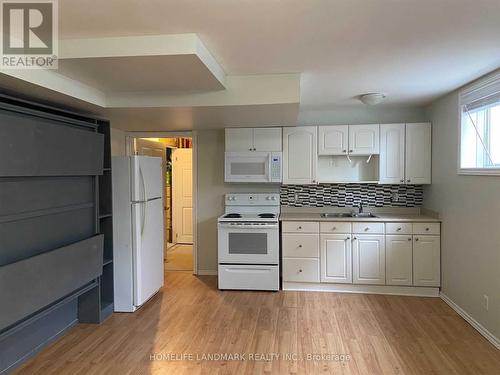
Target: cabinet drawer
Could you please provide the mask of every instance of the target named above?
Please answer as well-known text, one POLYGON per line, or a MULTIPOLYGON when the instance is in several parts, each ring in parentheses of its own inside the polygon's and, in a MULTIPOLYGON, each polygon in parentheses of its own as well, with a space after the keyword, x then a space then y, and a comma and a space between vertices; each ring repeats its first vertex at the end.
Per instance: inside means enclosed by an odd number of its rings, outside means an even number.
POLYGON ((413 233, 416 234, 420 234, 439 235, 440 233, 440 223, 413 223, 413 233))
POLYGON ((351 233, 351 223, 349 222, 320 222, 320 232, 323 233, 351 233))
POLYGON ((287 233, 282 235, 282 239, 283 257, 319 257, 319 235, 315 234, 305 234, 287 233))
POLYGON ((412 235, 412 223, 387 223, 385 224, 386 234, 404 234, 402 235, 408 234, 412 235))
POLYGON ((282 225, 282 231, 285 233, 319 233, 319 223, 317 222, 304 222, 294 221, 291 221, 287 222, 283 222, 282 225))
POLYGON ((283 258, 283 281, 288 282, 319 282, 319 259, 311 258, 283 258))
POLYGON ((383 234, 384 232, 384 223, 376 223, 363 222, 359 223, 353 223, 353 228, 352 232, 354 233, 365 234, 369 234, 378 233, 383 234))

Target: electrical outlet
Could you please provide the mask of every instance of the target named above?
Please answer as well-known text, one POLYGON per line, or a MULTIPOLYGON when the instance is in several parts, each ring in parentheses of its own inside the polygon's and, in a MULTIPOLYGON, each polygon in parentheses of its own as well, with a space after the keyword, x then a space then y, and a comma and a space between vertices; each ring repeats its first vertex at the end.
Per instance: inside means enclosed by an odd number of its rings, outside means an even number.
POLYGON ((489 309, 489 296, 487 295, 483 295, 484 301, 483 300, 483 305, 486 311, 490 310, 489 309))

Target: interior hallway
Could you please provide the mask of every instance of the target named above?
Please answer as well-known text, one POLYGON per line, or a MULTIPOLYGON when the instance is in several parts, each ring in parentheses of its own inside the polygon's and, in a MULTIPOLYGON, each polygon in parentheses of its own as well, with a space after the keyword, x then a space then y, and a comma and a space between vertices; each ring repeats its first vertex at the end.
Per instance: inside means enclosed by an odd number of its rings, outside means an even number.
POLYGON ((193 271, 193 246, 190 244, 177 244, 168 248, 166 255, 165 266, 166 271, 193 271))
POLYGON ((407 297, 397 296, 307 292, 239 292, 217 290, 217 278, 213 276, 196 277, 184 272, 167 272, 164 289, 135 314, 114 314, 101 325, 78 324, 68 333, 17 370, 16 374, 70 374, 74 375, 109 374, 258 374, 266 373, 325 374, 487 374, 496 375, 500 366, 500 352, 441 300, 437 298, 407 297), (249 353, 278 353, 294 353, 305 359, 308 354, 349 354, 350 360, 345 362, 304 360, 257 361, 249 360, 249 353), (244 361, 208 361, 196 360, 197 354, 240 353, 248 355, 244 361), (194 355, 194 360, 150 360, 153 355, 194 355))

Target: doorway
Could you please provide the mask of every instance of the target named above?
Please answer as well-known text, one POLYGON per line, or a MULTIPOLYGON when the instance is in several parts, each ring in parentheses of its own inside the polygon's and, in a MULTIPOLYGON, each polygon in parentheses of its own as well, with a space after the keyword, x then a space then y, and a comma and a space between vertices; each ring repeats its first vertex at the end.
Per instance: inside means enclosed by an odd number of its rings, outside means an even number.
POLYGON ((167 137, 143 137, 131 136, 128 143, 128 154, 152 156, 162 158, 162 172, 164 207, 164 263, 166 272, 189 272, 196 273, 194 241, 193 190, 193 138, 189 136, 173 136, 167 137))

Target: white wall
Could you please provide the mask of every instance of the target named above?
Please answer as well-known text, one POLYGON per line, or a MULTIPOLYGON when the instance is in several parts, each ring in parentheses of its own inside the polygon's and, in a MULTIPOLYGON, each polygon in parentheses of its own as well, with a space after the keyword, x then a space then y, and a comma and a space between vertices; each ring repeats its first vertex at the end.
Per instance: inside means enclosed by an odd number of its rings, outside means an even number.
POLYGON ((121 130, 115 128, 111 128, 111 152, 112 156, 125 156, 126 154, 126 149, 125 132, 121 130))
POLYGON ((498 339, 500 335, 500 176, 465 176, 457 174, 458 136, 459 115, 458 110, 458 92, 456 91, 434 102, 428 111, 433 125, 433 140, 432 185, 426 187, 424 194, 424 206, 439 212, 443 221, 442 226, 442 292, 464 310, 498 339), (483 307, 484 295, 489 295, 489 312, 483 307))

